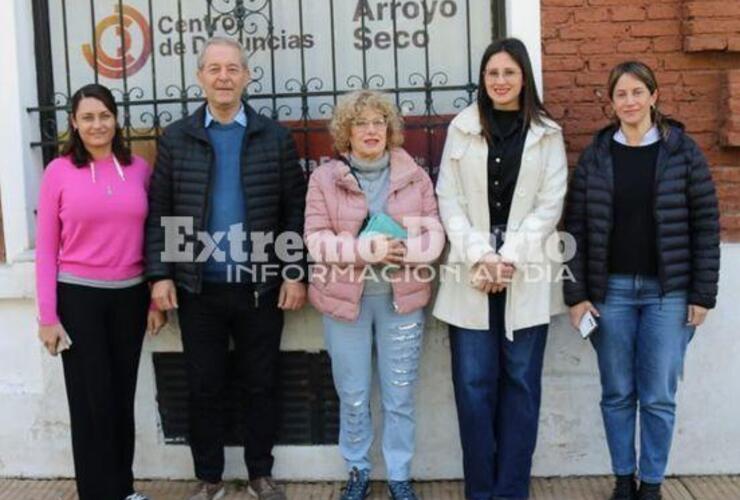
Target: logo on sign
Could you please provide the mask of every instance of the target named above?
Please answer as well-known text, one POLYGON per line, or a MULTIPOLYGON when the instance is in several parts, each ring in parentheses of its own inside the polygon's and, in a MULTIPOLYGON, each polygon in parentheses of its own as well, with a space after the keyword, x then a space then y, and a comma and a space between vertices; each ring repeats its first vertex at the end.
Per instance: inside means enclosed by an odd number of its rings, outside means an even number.
POLYGON ((114 13, 98 22, 95 29, 95 49, 88 42, 81 47, 84 56, 91 68, 97 67, 99 74, 112 79, 121 79, 125 73, 127 77, 135 74, 145 65, 152 51, 152 43, 149 24, 146 18, 137 10, 130 6, 124 5, 119 10, 118 6, 114 7, 114 13), (116 47, 113 55, 109 51, 109 47, 116 47), (138 55, 131 54, 135 51, 138 55))

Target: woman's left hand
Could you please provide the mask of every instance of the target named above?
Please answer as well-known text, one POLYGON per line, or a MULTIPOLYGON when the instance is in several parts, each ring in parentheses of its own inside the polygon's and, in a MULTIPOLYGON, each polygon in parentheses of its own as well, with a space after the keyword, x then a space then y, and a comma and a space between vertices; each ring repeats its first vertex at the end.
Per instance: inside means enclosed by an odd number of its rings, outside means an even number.
POLYGON ((698 305, 691 304, 688 306, 687 321, 687 325, 697 327, 701 325, 704 321, 708 313, 708 309, 698 305))
POLYGON ((155 337, 166 323, 167 319, 166 312, 154 309, 150 309, 148 313, 147 322, 147 333, 155 337))

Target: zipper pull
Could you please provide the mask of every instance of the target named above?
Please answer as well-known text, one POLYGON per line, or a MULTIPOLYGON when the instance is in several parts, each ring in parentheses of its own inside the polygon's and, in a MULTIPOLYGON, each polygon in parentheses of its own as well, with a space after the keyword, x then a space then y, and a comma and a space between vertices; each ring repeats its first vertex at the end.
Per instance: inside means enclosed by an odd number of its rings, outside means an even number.
POLYGON ((257 308, 259 307, 259 293, 256 289, 253 293, 254 295, 254 307, 257 308))

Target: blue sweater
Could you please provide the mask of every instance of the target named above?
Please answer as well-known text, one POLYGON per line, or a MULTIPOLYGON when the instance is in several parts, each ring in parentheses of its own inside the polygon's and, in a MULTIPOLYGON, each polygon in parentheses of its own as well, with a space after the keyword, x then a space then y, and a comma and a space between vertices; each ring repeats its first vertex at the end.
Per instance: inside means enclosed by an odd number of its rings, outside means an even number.
MULTIPOLYGON (((247 265, 249 262, 236 262, 230 251, 230 245, 227 236, 231 225, 240 224, 244 231, 248 232, 247 218, 241 174, 241 149, 245 131, 244 121, 237 120, 227 124, 222 124, 215 121, 208 122, 206 131, 215 153, 215 167, 211 174, 212 187, 209 200, 210 211, 207 223, 207 229, 212 238, 217 231, 226 233, 217 247, 225 253, 226 259, 219 263, 212 254, 204 264, 203 275, 204 281, 225 283, 228 279, 227 268, 231 265, 247 265)), ((244 252, 249 252, 248 237, 243 247, 244 252)), ((233 276, 235 270, 232 266, 231 275, 233 276)))

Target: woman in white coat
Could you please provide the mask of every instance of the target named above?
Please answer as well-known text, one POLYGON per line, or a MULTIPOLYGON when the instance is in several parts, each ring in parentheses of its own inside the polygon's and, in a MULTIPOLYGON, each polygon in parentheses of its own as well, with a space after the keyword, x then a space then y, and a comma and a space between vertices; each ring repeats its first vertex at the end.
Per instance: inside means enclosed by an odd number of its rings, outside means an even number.
POLYGON ((550 119, 537 94, 529 57, 524 43, 516 39, 502 39, 491 44, 481 58, 478 100, 458 114, 449 126, 437 186, 440 213, 450 244, 433 315, 450 325, 453 379, 463 453, 466 498, 473 500, 528 498, 532 455, 535 449, 540 401, 542 365, 550 316, 565 312, 559 280, 561 267, 556 229, 562 210, 567 181, 567 162, 561 128, 550 119))

